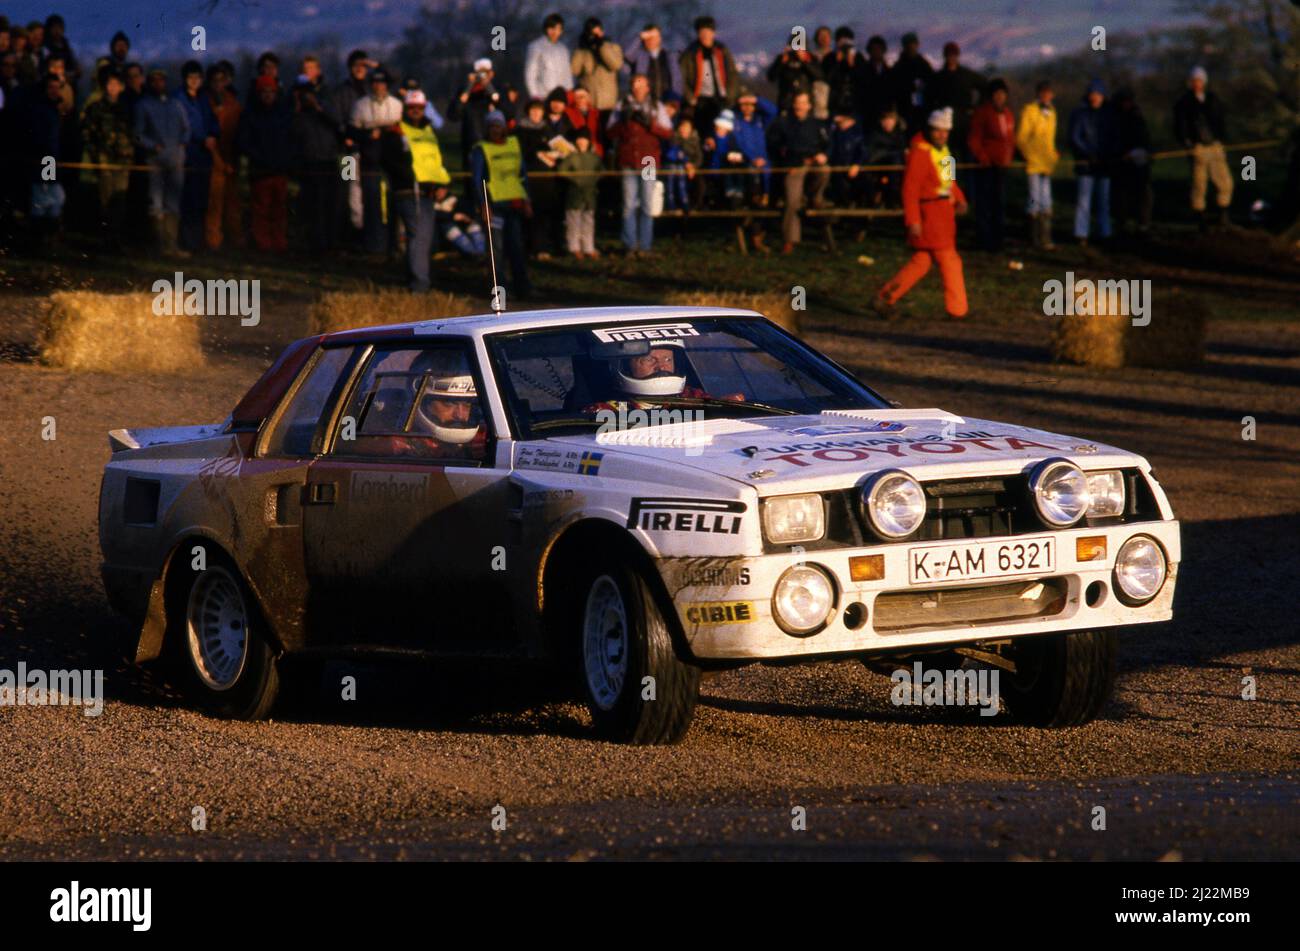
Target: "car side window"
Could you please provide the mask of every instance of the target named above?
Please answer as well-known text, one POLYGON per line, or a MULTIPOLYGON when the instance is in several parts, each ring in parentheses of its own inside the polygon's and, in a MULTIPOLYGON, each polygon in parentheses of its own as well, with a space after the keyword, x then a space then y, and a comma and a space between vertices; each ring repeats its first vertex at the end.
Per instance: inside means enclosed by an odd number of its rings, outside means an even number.
POLYGON ((434 461, 443 464, 480 464, 487 456, 488 433, 483 397, 479 394, 471 356, 462 344, 416 348, 384 347, 376 348, 341 417, 333 449, 334 455, 396 458, 434 461))
POLYGON ((352 346, 322 350, 289 397, 288 402, 278 416, 263 445, 263 454, 274 456, 306 456, 315 454, 318 450, 315 439, 322 414, 328 410, 334 391, 354 352, 352 346))

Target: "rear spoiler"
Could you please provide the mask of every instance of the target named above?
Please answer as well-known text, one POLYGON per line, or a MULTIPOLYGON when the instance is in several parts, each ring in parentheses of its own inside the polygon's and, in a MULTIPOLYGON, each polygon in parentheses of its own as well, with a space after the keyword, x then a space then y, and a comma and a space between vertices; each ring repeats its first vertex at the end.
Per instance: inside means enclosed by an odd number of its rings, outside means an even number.
POLYGON ((140 448, 140 445, 133 436, 130 430, 126 429, 115 429, 109 431, 108 436, 110 450, 115 453, 120 451, 140 448))
POLYGON ((208 438, 219 435, 226 431, 229 419, 221 423, 185 426, 136 429, 115 429, 108 432, 110 450, 114 453, 152 446, 193 441, 208 438))

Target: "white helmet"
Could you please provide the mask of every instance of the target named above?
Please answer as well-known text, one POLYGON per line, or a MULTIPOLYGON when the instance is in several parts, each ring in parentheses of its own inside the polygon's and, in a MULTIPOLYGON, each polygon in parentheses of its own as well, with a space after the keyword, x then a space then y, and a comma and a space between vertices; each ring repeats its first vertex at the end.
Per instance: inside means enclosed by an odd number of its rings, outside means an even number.
POLYGON ((621 358, 616 365, 615 373, 619 387, 626 394, 640 396, 676 396, 682 393, 686 385, 686 378, 683 365, 685 350, 684 344, 678 340, 657 340, 650 343, 651 350, 674 348, 674 367, 672 371, 660 370, 645 378, 637 378, 630 375, 627 371, 630 360, 635 358, 621 358))
POLYGON ((474 378, 469 375, 434 377, 425 389, 418 405, 417 412, 422 422, 439 442, 455 445, 462 445, 471 442, 479 430, 477 394, 474 378), (444 423, 427 411, 427 404, 434 401, 457 401, 468 402, 472 408, 467 422, 444 423))

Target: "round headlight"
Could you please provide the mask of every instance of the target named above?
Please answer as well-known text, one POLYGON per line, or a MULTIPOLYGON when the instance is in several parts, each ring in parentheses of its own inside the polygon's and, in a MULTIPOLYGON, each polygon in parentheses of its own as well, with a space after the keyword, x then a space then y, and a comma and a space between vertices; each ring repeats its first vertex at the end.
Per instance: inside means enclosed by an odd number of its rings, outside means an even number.
POLYGON ((876 475, 862 487, 862 505, 872 528, 884 538, 893 539, 903 538, 915 532, 925 518, 927 505, 923 489, 913 477, 899 470, 886 470, 876 475))
POLYGON ((1167 575, 1167 563, 1163 550, 1155 540, 1148 536, 1138 535, 1126 541, 1117 554, 1114 571, 1114 583, 1124 602, 1135 605, 1150 601, 1161 590, 1167 575))
POLYGON ((835 589, 831 580, 822 569, 807 565, 795 565, 785 571, 778 580, 773 595, 773 614, 778 623, 787 633, 797 636, 804 636, 814 633, 824 625, 835 606, 835 589))
POLYGON ((1044 461, 1031 474, 1029 483, 1039 514, 1048 525, 1059 528, 1071 526, 1080 519, 1088 509, 1091 499, 1086 475, 1070 461, 1057 459, 1044 461))

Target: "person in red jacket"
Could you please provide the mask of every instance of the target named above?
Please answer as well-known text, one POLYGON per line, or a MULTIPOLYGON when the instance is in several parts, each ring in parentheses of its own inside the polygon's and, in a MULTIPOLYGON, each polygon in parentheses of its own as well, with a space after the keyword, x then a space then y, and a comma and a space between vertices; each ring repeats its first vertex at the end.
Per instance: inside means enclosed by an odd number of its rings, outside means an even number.
POLYGON ((623 197, 623 240, 629 255, 636 257, 650 254, 653 237, 652 203, 663 143, 673 138, 673 129, 665 107, 651 96, 649 80, 645 75, 635 75, 631 82, 631 92, 611 115, 608 133, 609 146, 614 150, 618 168, 621 172, 623 197))
POLYGON ((592 101, 590 93, 586 89, 578 88, 568 92, 569 103, 565 111, 568 120, 574 129, 586 129, 589 133, 592 151, 603 158, 604 154, 604 132, 599 121, 599 113, 592 101))
POLYGON ((984 100, 973 115, 967 141, 969 151, 980 167, 974 171, 974 205, 978 240, 982 249, 989 252, 999 252, 1003 245, 1005 225, 1005 177, 1015 152, 1015 117, 1008 104, 1007 84, 998 77, 988 84, 984 100))
POLYGON ((956 216, 967 211, 966 197, 956 182, 956 161, 946 146, 954 122, 951 107, 931 112, 926 132, 915 135, 910 145, 903 178, 902 193, 907 241, 916 252, 883 287, 874 301, 875 308, 884 316, 890 316, 897 301, 937 263, 943 286, 946 312, 953 318, 965 318, 968 309, 961 260, 956 249, 956 216))

